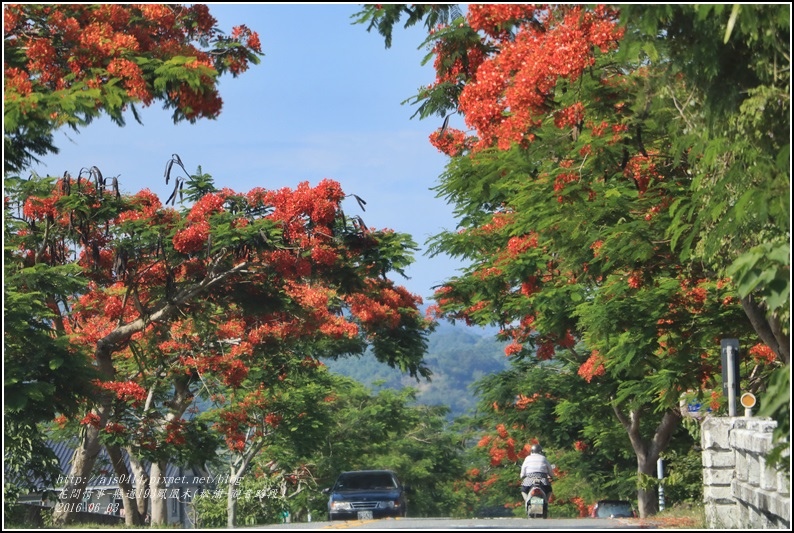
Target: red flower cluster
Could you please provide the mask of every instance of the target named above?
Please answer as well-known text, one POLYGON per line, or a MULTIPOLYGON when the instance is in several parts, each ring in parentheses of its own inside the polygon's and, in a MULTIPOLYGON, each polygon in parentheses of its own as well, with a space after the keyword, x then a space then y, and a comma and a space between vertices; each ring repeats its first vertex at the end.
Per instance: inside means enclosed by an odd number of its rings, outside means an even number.
POLYGON ((633 181, 636 185, 639 194, 642 195, 646 192, 651 183, 660 181, 664 178, 662 174, 657 168, 653 154, 645 155, 637 154, 630 158, 624 170, 624 176, 633 181))
POLYGON ((473 30, 483 32, 487 35, 495 39, 504 39, 510 35, 504 30, 508 26, 520 21, 528 21, 534 16, 536 8, 534 5, 522 4, 471 4, 468 9, 468 21, 473 30))
POLYGON ((269 413, 264 417, 265 423, 275 428, 279 426, 283 420, 283 418, 280 414, 274 413, 269 413))
POLYGON ((355 294, 346 298, 350 306, 351 313, 365 324, 385 324, 389 327, 395 327, 399 322, 400 318, 398 310, 384 303, 379 302, 372 298, 362 294, 355 294))
POLYGON ((202 85, 198 87, 184 83, 170 94, 172 100, 188 119, 218 116, 221 102, 214 84, 217 73, 229 70, 235 76, 248 68, 248 53, 262 53, 258 35, 244 26, 234 28, 231 38, 223 37, 218 31, 206 5, 101 4, 97 5, 80 4, 60 5, 4 4, 4 23, 6 46, 24 51, 27 60, 24 71, 15 66, 6 66, 6 93, 29 94, 34 90, 52 91, 66 89, 79 84, 101 88, 110 76, 119 79, 130 100, 148 106, 157 97, 164 96, 131 57, 138 56, 164 61, 176 56, 197 58, 183 66, 201 71, 202 85), (223 53, 211 55, 195 46, 219 41, 232 42, 239 46, 225 46, 223 53), (41 37, 35 23, 47 27, 47 37, 41 37))
POLYGON ((178 419, 177 420, 173 420, 167 423, 165 430, 167 435, 166 438, 166 443, 173 444, 177 446, 184 444, 186 441, 183 431, 184 431, 185 421, 178 419))
POLYGON ((530 297, 539 291, 540 287, 537 276, 530 276, 521 284, 521 293, 525 296, 530 297))
POLYGON ((555 353, 555 345, 554 341, 550 340, 546 340, 539 343, 536 351, 536 355, 537 359, 542 361, 546 360, 550 360, 554 357, 555 353))
POLYGON ((135 382, 129 381, 120 382, 116 381, 111 381, 105 382, 99 381, 95 381, 94 384, 101 388, 115 393, 117 398, 124 401, 141 402, 146 400, 148 393, 142 386, 135 382))
MULTIPOLYGON (((493 38, 494 54, 483 62, 465 86, 459 97, 459 109, 464 115, 466 124, 476 131, 479 141, 474 149, 496 146, 505 150, 515 143, 525 144, 533 139, 531 131, 540 124, 547 111, 547 100, 552 95, 559 80, 565 79, 573 81, 588 67, 594 63, 594 49, 605 51, 613 49, 622 35, 622 29, 618 27, 615 13, 603 6, 590 13, 579 6, 565 6, 545 12, 539 24, 527 22, 535 15, 535 6, 518 5, 512 6, 488 4, 479 6, 467 16, 472 29, 480 29, 493 38), (517 23, 511 36, 504 31, 508 23, 517 23)), ((559 118, 560 126, 583 120, 583 109, 573 105, 569 112, 563 112, 559 118)))
POLYGON ((556 126, 561 129, 574 126, 584 122, 584 106, 582 102, 577 102, 571 106, 556 112, 554 120, 556 126))
POLYGON ((504 348, 505 354, 508 357, 515 355, 519 353, 523 350, 523 345, 517 341, 513 341, 504 348))
POLYGON ((712 411, 716 412, 720 407, 724 396, 722 392, 716 390, 711 392, 709 406, 712 411))
POLYGON ((242 338, 246 330, 246 324, 244 320, 239 318, 234 318, 223 323, 218 326, 217 333, 219 339, 237 339, 242 338))
POLYGON ((550 393, 543 393, 535 392, 530 397, 520 394, 518 395, 515 401, 515 405, 516 409, 520 410, 524 410, 531 404, 541 399, 551 399, 552 397, 550 393))
POLYGON ((429 138, 431 144, 440 152, 448 156, 452 157, 462 154, 469 146, 469 139, 463 131, 451 128, 447 128, 443 133, 439 130, 432 133, 429 138))
POLYGON ((683 279, 680 284, 681 290, 680 294, 670 305, 671 312, 680 312, 683 310, 689 313, 695 314, 702 313, 705 304, 708 296, 708 290, 709 280, 705 279, 694 280, 688 279, 683 279))
POLYGON ((126 427, 119 423, 115 422, 109 422, 105 425, 104 432, 111 434, 123 434, 127 431, 126 427))
POLYGON ((590 383, 594 377, 600 376, 605 374, 605 369, 602 358, 597 350, 593 350, 590 357, 580 366, 578 373, 586 382, 590 383))
POLYGON ((579 513, 579 517, 587 517, 590 515, 588 514, 589 508, 585 502, 583 498, 579 497, 573 497, 568 500, 575 505, 579 513))
POLYGON ((635 271, 630 274, 628 278, 628 284, 630 288, 637 289, 642 286, 642 281, 643 277, 641 272, 637 272, 635 271))
POLYGON ((199 252, 206 246, 210 233, 210 223, 204 219, 203 221, 190 225, 185 229, 177 232, 173 238, 174 249, 181 253, 188 254, 199 252))
POLYGON ((186 218, 189 222, 194 224, 206 221, 213 215, 223 211, 223 206, 226 201, 226 197, 221 194, 205 194, 195 202, 186 218))
MULTIPOLYGON (((245 25, 241 25, 233 27, 231 35, 232 40, 242 43, 246 47, 258 53, 261 52, 261 43, 257 33, 252 31, 245 25)), ((248 62, 246 56, 242 54, 232 54, 223 59, 230 71, 235 77, 248 69, 248 62)))
POLYGON ((5 81, 6 93, 10 99, 14 91, 21 96, 27 96, 33 91, 33 85, 28 74, 20 69, 11 67, 5 69, 5 81))
POLYGON ((100 428, 100 418, 98 414, 92 413, 88 413, 80 422, 80 424, 85 425, 90 425, 96 428, 100 428))
POLYGON ((332 234, 330 227, 340 210, 341 203, 344 198, 344 194, 338 182, 324 178, 315 188, 310 187, 308 182, 301 182, 295 190, 285 188, 275 191, 260 191, 254 194, 253 201, 260 201, 265 205, 271 205, 275 209, 269 218, 281 222, 284 228, 285 239, 301 244, 307 244, 309 238, 313 235, 322 240, 321 236, 328 236, 332 234), (313 223, 313 229, 307 233, 306 218, 313 223))
POLYGON ((32 196, 25 201, 23 208, 23 215, 27 218, 36 221, 40 221, 48 219, 52 220, 56 215, 56 210, 55 205, 62 195, 57 192, 48 197, 43 198, 32 196))
POLYGON ((533 249, 538 247, 538 234, 533 232, 527 235, 510 237, 506 246, 510 256, 514 258, 528 250, 533 249))
POLYGON ((246 440, 244 431, 249 425, 248 415, 241 409, 235 410, 224 410, 220 416, 221 420, 215 424, 225 436, 226 443, 230 450, 240 452, 244 450, 246 444, 246 440))
POLYGON ((521 458, 525 457, 529 451, 526 445, 523 450, 516 451, 516 440, 510 436, 506 428, 503 424, 496 425, 496 436, 490 435, 486 435, 478 442, 478 447, 485 447, 490 445, 489 453, 491 466, 499 466, 506 460, 515 463, 521 458))
POLYGON ((775 353, 767 344, 759 343, 750 348, 749 352, 756 364, 770 364, 775 362, 777 358, 775 353))

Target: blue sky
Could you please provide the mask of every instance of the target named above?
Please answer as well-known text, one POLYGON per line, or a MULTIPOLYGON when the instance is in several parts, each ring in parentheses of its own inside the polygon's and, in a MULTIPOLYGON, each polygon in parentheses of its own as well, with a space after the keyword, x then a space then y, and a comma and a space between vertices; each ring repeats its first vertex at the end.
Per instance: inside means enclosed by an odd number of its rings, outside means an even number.
POLYGON ((227 35, 234 25, 245 24, 259 34, 264 54, 261 63, 237 78, 223 77, 219 88, 225 105, 218 120, 174 125, 168 112, 155 105, 142 110, 142 126, 129 117, 123 129, 102 118, 79 132, 56 131, 55 143, 61 151, 32 167, 37 173, 60 176, 67 170, 75 177, 82 168, 97 166, 105 176, 117 176, 123 191, 133 193, 147 187, 165 201, 173 188, 163 181, 164 167, 172 154, 178 154, 190 173, 199 168, 213 176, 216 185, 244 192, 256 186, 270 188, 293 187, 304 180, 314 184, 327 177, 339 181, 346 193, 358 195, 367 202, 365 213, 352 200, 344 206, 347 214, 360 214, 368 226, 410 233, 421 249, 405 280, 398 275, 392 279, 428 301, 434 287, 455 274, 461 264, 445 257, 429 258, 424 255, 426 238, 456 226, 451 208, 431 190, 448 160, 427 142, 429 134, 442 124, 440 118, 410 119, 417 108, 403 102, 434 79, 432 65, 420 65, 427 51, 419 48, 424 36, 421 27, 395 30, 392 47, 386 50, 382 36, 352 22, 361 4, 209 4, 211 12, 227 35))

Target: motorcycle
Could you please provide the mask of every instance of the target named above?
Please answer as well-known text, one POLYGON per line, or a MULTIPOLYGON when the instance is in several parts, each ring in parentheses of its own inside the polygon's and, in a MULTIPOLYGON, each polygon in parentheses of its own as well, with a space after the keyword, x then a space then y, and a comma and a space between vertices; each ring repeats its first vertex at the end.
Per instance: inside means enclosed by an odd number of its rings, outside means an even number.
POLYGON ((548 496, 542 486, 537 484, 531 486, 528 492, 524 494, 525 500, 525 507, 527 518, 533 518, 537 517, 545 519, 548 518, 548 496))

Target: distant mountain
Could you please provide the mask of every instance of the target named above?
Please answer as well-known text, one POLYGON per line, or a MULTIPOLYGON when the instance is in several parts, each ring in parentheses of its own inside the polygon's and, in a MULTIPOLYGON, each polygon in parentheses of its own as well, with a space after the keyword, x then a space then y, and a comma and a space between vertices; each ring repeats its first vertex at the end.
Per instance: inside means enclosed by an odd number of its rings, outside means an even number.
POLYGON ((350 357, 324 361, 332 372, 352 378, 376 391, 382 388, 400 389, 404 387, 412 387, 418 390, 417 403, 428 405, 446 405, 450 408, 449 419, 468 413, 476 406, 477 400, 471 386, 479 378, 507 369, 510 363, 504 352, 505 343, 495 340, 495 331, 442 322, 430 336, 425 362, 433 374, 430 382, 423 380, 419 382, 395 369, 377 361, 368 354, 358 357, 350 357))

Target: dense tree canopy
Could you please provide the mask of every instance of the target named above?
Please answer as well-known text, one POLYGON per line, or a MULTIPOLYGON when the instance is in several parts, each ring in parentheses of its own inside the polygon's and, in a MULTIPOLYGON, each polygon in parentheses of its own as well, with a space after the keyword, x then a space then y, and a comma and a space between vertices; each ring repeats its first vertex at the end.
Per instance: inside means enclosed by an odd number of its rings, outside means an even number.
POLYGON ((220 31, 206 5, 152 4, 4 4, 4 170, 20 171, 41 156, 58 151, 53 142, 53 132, 64 125, 77 130, 104 113, 121 126, 125 123, 125 111, 130 111, 137 120, 136 104, 144 107, 161 100, 166 109, 173 109, 174 121, 217 117, 223 105, 217 89, 218 78, 227 72, 236 77, 262 56, 258 35, 244 25, 233 28, 229 37, 220 31))
MULTIPOLYGON (((53 133, 62 127, 81 129, 103 113, 122 126, 126 115, 160 100, 176 121, 216 117, 222 108, 216 84, 223 74, 239 75, 262 55, 257 34, 242 25, 223 35, 205 5, 6 4, 4 44, 4 201, 4 449, 8 502, 30 482, 30 471, 46 483, 56 472, 39 423, 50 420, 81 438, 65 493, 78 502, 100 447, 105 446, 120 477, 134 475, 155 494, 167 462, 213 462, 256 490, 275 487, 292 502, 273 509, 238 499, 229 483, 227 502, 203 509, 205 524, 236 526, 238 519, 273 520, 284 507, 299 512, 322 507, 311 494, 345 468, 389 467, 421 490, 412 514, 473 514, 478 505, 517 506, 518 468, 531 442, 540 441, 558 466, 557 503, 569 515, 583 514, 590 499, 639 493, 641 516, 656 512, 655 465, 660 456, 682 471, 690 461, 696 424, 682 418, 681 403, 697 400, 715 413, 722 410, 719 339, 740 338, 745 389, 761 393, 762 413, 778 419, 777 437, 789 434, 790 268, 790 13, 788 5, 629 5, 413 4, 367 5, 353 18, 382 34, 388 48, 394 26, 424 24, 437 77, 410 99, 421 118, 440 117, 429 142, 451 158, 435 190, 454 207, 460 227, 430 239, 431 253, 462 258, 469 265, 439 288, 432 311, 435 317, 498 327, 512 366, 478 382, 479 411, 462 434, 448 433, 444 408, 413 407, 414 390, 372 392, 330 376, 320 361, 364 353, 416 379, 431 376, 424 355, 433 323, 418 312, 422 301, 389 278, 409 265, 417 248, 409 235, 371 228, 340 209, 346 195, 336 181, 243 192, 216 187, 211 175, 188 172, 177 154, 167 163, 165 180, 175 188, 165 202, 146 189, 131 195, 93 166, 59 177, 17 176, 40 157, 56 150, 53 133)), ((154 525, 165 522, 164 499, 129 496, 130 483, 123 485, 127 524, 138 525, 149 508, 154 525)))
MULTIPOLYGON (((10 489, 28 481, 27 468, 35 468, 43 484, 54 472, 53 459, 36 424, 53 418, 57 410, 62 417, 75 415, 94 394, 90 380, 96 380, 97 369, 85 355, 83 347, 64 334, 70 325, 63 315, 67 301, 88 290, 84 266, 66 258, 73 251, 67 238, 52 232, 55 196, 43 201, 32 200, 23 218, 13 211, 26 199, 51 196, 53 180, 19 181, 12 175, 28 168, 38 157, 57 151, 52 133, 64 125, 76 130, 104 113, 123 126, 127 110, 137 119, 136 105, 148 106, 158 99, 174 111, 174 121, 216 117, 222 105, 216 86, 220 75, 229 72, 235 77, 260 60, 259 36, 244 26, 235 27, 229 37, 220 33, 206 5, 76 5, 4 4, 4 188, 6 193, 4 215, 4 304, 5 432, 8 437, 3 453, 17 476, 5 486, 10 489), (45 232, 27 255, 20 251, 37 239, 36 234, 43 227, 45 232), (37 226, 38 216, 46 219, 45 226, 37 226)), ((118 183, 106 182, 97 169, 83 170, 76 183, 78 191, 64 208, 70 225, 80 218, 77 241, 89 246, 88 206, 75 198, 86 199, 80 180, 93 181, 100 198, 104 185, 118 194, 118 183)), ((65 176, 59 196, 68 196, 71 180, 65 176)), ((107 241, 91 243, 93 255, 107 241)))
MULTIPOLYGON (((281 433, 279 439, 258 454, 249 475, 242 480, 244 490, 270 491, 270 497, 241 499, 238 524, 279 523, 282 511, 289 511, 292 521, 321 521, 327 519, 327 498, 321 491, 332 486, 340 472, 351 470, 378 468, 394 469, 402 482, 411 486, 408 507, 408 516, 451 516, 458 510, 460 500, 469 495, 453 489, 464 476, 462 442, 458 434, 450 430, 445 420, 445 408, 414 405, 416 389, 408 388, 398 391, 386 389, 374 392, 357 382, 334 374, 321 367, 312 375, 313 385, 327 388, 324 398, 305 404, 307 415, 300 418, 302 428, 281 433), (307 418, 315 425, 308 428, 307 418)), ((225 507, 221 501, 206 499, 199 503, 201 527, 223 527, 226 523, 225 507)), ((308 398, 307 390, 293 382, 290 394, 308 398)))
MULTIPOLYGON (((545 360, 564 357, 578 361, 582 379, 611 381, 610 403, 635 452, 640 477, 652 475, 656 458, 666 448, 680 421, 679 400, 688 392, 703 397, 718 389, 719 338, 740 337, 747 353, 764 354, 762 368, 788 363, 789 231, 788 127, 779 117, 788 116, 789 56, 780 44, 788 42, 789 21, 786 6, 738 7, 731 12, 716 6, 620 6, 476 4, 467 6, 466 15, 431 28, 426 43, 438 77, 413 98, 421 118, 437 115, 445 120, 429 140, 451 159, 435 190, 452 204, 459 219, 459 230, 440 234, 431 241, 432 251, 466 259, 471 265, 441 288, 435 297, 439 315, 472 323, 502 325, 508 354, 545 360)), ((367 5, 358 17, 387 37, 401 16, 418 10, 391 5, 367 5)), ((448 6, 425 6, 425 21, 442 21, 453 13, 448 6)), ((655 495, 640 490, 641 515, 655 512, 655 495)), ((750 386, 763 390, 766 376, 750 386)))
MULTIPOLYGON (((211 178, 199 172, 188 178, 176 177, 176 169, 185 170, 177 156, 166 176, 182 182, 180 192, 196 201, 178 210, 165 205, 148 190, 130 196, 112 188, 96 168, 77 178, 9 180, 6 219, 15 226, 7 235, 19 271, 72 264, 89 281, 84 289, 68 294, 50 289, 39 296, 54 314, 55 334, 69 339, 70 345, 89 354, 101 375, 82 422, 86 436, 73 467, 76 478, 86 479, 102 434, 120 435, 147 459, 162 463, 174 443, 192 445, 181 435, 183 415, 195 397, 209 390, 227 411, 221 429, 231 451, 262 447, 263 423, 272 428, 280 414, 271 410, 273 384, 289 377, 295 369, 314 365, 321 354, 361 353, 370 344, 376 357, 417 377, 429 375, 422 361, 429 324, 416 309, 421 300, 393 283, 386 275, 407 265, 414 245, 408 236, 388 230, 376 231, 343 214, 340 205, 345 196, 338 183, 327 179, 313 188, 306 182, 293 189, 268 190, 257 188, 247 193, 214 189, 211 178)), ((109 450, 121 444, 111 439, 109 450)))
MULTIPOLYGON (((56 291, 63 295, 79 290, 84 286, 76 269, 68 266, 51 269, 43 268, 18 269, 12 247, 4 248, 4 363, 3 367, 4 381, 4 504, 13 503, 21 491, 38 489, 40 485, 60 473, 55 456, 45 444, 38 423, 53 420, 57 414, 77 415, 82 400, 91 392, 91 380, 97 377, 81 350, 69 344, 65 337, 55 338, 51 335, 51 320, 56 316, 47 307, 41 296, 45 291, 56 291)), ((14 230, 6 225, 5 242, 14 230)))

